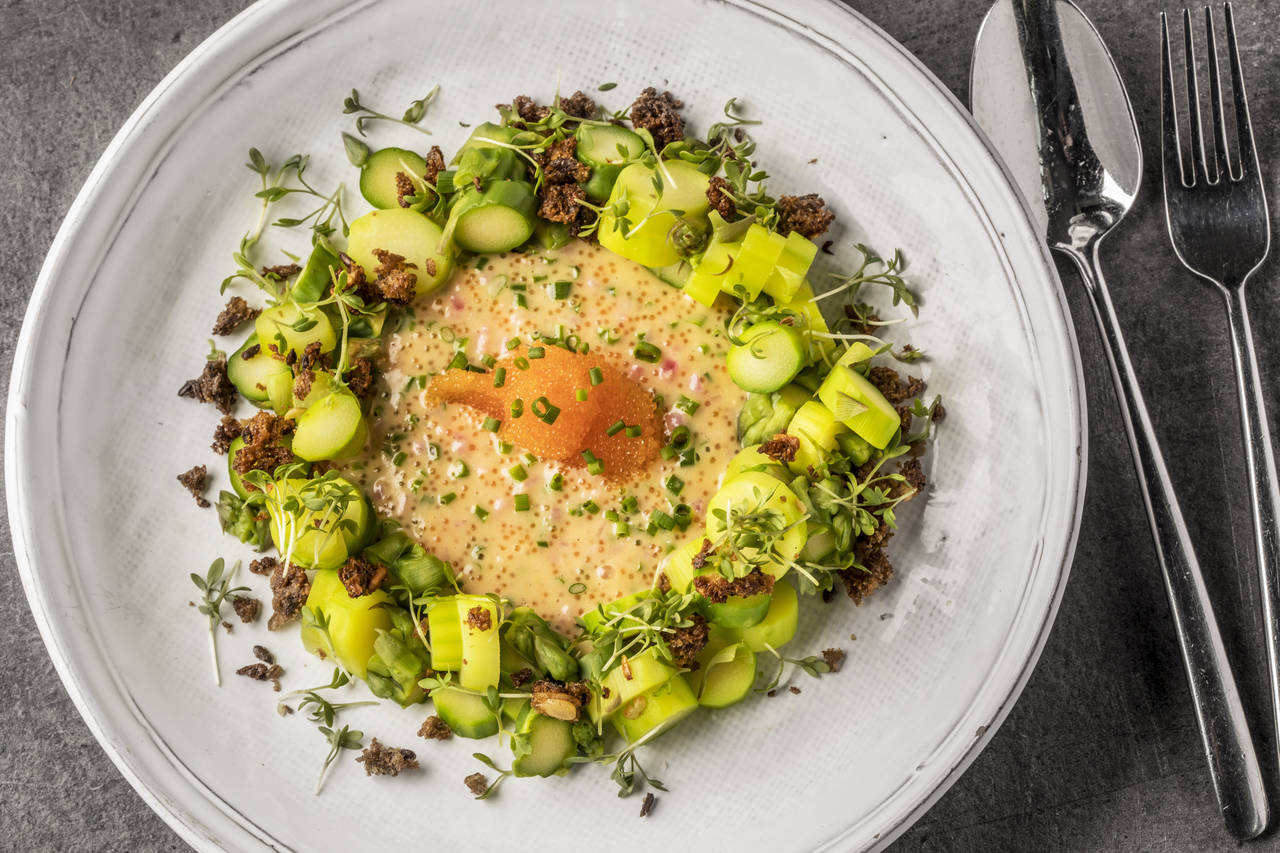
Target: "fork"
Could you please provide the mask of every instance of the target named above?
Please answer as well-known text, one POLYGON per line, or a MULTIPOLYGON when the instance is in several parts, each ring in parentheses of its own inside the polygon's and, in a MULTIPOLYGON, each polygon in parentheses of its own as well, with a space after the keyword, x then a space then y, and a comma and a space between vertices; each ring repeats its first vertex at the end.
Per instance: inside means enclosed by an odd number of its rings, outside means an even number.
POLYGON ((1202 131, 1191 14, 1183 10, 1191 162, 1185 164, 1178 127, 1167 18, 1161 13, 1162 51, 1162 168, 1167 225, 1176 254, 1189 271, 1215 285, 1225 298, 1242 421, 1267 648, 1274 723, 1280 734, 1280 590, 1280 533, 1276 532, 1280 491, 1244 291, 1245 284, 1266 258, 1269 250, 1270 225, 1262 178, 1250 122, 1231 4, 1226 2, 1224 10, 1238 148, 1233 165, 1225 129, 1223 100, 1212 10, 1204 7, 1213 137, 1207 144, 1202 131))

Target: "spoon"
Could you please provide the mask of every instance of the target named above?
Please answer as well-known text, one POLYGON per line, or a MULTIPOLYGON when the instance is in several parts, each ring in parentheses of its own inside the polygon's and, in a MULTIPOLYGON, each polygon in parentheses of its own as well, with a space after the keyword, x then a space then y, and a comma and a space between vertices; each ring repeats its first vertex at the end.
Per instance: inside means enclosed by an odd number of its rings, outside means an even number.
POLYGON ((978 36, 971 72, 971 101, 974 115, 1004 159, 1051 248, 1071 259, 1085 285, 1100 329, 1161 568, 1219 806, 1228 829, 1238 839, 1256 838, 1267 826, 1268 806, 1257 757, 1201 572, 1118 323, 1101 268, 1098 246, 1133 205, 1142 176, 1141 148, 1130 102, 1109 51, 1083 12, 1069 0, 998 0, 986 16, 978 36))

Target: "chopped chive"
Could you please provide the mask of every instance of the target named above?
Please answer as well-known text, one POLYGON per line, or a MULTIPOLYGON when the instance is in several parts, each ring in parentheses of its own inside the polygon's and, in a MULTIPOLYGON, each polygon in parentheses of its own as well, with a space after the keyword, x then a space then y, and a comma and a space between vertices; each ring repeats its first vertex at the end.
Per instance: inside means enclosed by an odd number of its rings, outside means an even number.
POLYGON ((546 484, 546 488, 550 491, 561 491, 563 484, 563 475, 557 471, 546 484))
POLYGON ((621 538, 630 534, 630 524, 624 521, 614 523, 613 528, 613 532, 616 537, 621 538))
POLYGON ((477 373, 484 373, 486 372, 485 368, 479 365, 468 364, 464 367, 466 371, 477 373))
POLYGON ((450 492, 440 496, 438 500, 441 505, 447 505, 453 502, 457 498, 457 494, 454 492, 450 492))
POLYGON ((586 449, 581 452, 581 455, 586 462, 589 463, 597 460, 598 459, 591 449, 586 449))
POLYGON ((622 431, 626 426, 623 420, 619 419, 606 429, 606 435, 611 437, 622 431))
POLYGON ((469 468, 466 462, 462 460, 457 460, 450 465, 448 471, 448 475, 454 479, 459 479, 467 477, 469 473, 469 468))
POLYGON ((532 276, 533 283, 539 283, 545 281, 549 276, 542 274, 536 274, 532 276))
POLYGON ((487 256, 480 256, 477 260, 475 265, 475 269, 480 270, 488 263, 489 259, 487 256))
POLYGON ((673 508, 673 514, 676 525, 683 531, 687 529, 692 522, 692 509, 688 504, 680 503, 673 508))
POLYGON ((515 511, 520 512, 525 512, 530 510, 530 500, 528 494, 524 493, 518 493, 513 496, 514 506, 515 511))
POLYGON ((676 456, 677 451, 671 445, 664 445, 660 451, 661 455, 664 460, 669 461, 676 456))
POLYGON ((600 510, 600 506, 591 500, 588 500, 582 504, 582 509, 592 515, 598 514, 600 510))
POLYGON ((392 464, 396 467, 400 467, 407 459, 407 453, 404 451, 399 451, 392 457, 392 464))
POLYGON ((589 372, 589 378, 591 386, 597 386, 603 382, 603 375, 601 369, 598 367, 592 367, 589 372))
POLYGON ((674 529, 675 525, 675 519, 665 511, 657 510, 652 513, 651 518, 652 522, 658 525, 661 529, 669 531, 674 529))
POLYGON ((626 427, 625 436, 633 438, 642 436, 642 427, 639 425, 631 425, 626 427))
POLYGON ((545 357, 545 347, 537 346, 535 347, 530 347, 527 352, 527 357, 530 359, 539 359, 545 357))
POLYGON ((531 409, 533 414, 545 423, 549 425, 554 424, 560 413, 560 409, 549 402, 548 397, 542 396, 533 402, 531 409))
POLYGON ((621 503, 621 511, 627 514, 631 514, 637 511, 638 507, 638 501, 636 497, 629 495, 624 498, 621 503))
POLYGON ((664 484, 665 488, 673 494, 679 495, 685 484, 683 480, 676 475, 672 474, 665 479, 664 484))
POLYGON ((557 300, 563 300, 569 297, 572 286, 572 282, 565 280, 560 280, 552 283, 549 287, 552 297, 557 300))
POLYGON ((535 544, 540 548, 549 548, 549 542, 546 540, 537 540, 535 544))
POLYGON ((520 344, 520 340, 518 337, 514 337, 506 341, 505 346, 506 350, 513 350, 517 348, 520 344))
POLYGON ((454 369, 465 368, 468 366, 468 362, 465 353, 457 350, 445 369, 454 369))
POLYGON ((605 510, 604 516, 608 521, 617 522, 621 520, 620 514, 615 510, 605 510))
POLYGON ((599 475, 603 474, 605 467, 603 461, 597 459, 597 460, 588 463, 587 468, 588 472, 593 475, 599 475))
POLYGON ((526 370, 530 367, 529 360, 522 356, 514 359, 513 362, 518 369, 522 370, 526 370))
POLYGON ((489 417, 483 422, 482 427, 485 431, 494 432, 496 433, 500 428, 502 422, 496 418, 489 417))
POLYGON ((700 407, 701 404, 682 394, 674 407, 690 415, 694 414, 700 407))
POLYGON ((511 443, 504 441, 499 441, 498 448, 499 453, 505 455, 511 453, 514 447, 511 443))
POLYGON ((527 452, 522 455, 522 459, 525 465, 534 465, 538 461, 536 456, 531 453, 527 452))
POLYGON ((477 504, 472 506, 471 511, 480 521, 484 521, 489 517, 490 513, 487 509, 477 504))
POLYGON ((526 480, 528 476, 526 469, 521 464, 517 464, 508 469, 508 473, 513 480, 517 482, 522 482, 526 480))
POLYGON ((490 354, 487 354, 482 357, 481 362, 486 368, 492 369, 496 363, 496 359, 490 354))
POLYGON ((588 392, 585 388, 580 388, 575 390, 575 397, 577 401, 582 402, 586 402, 588 399, 588 392))
POLYGON ((691 431, 687 426, 681 425, 672 432, 669 442, 670 446, 678 450, 688 445, 692 439, 692 435, 691 431))
POLYGON ((644 529, 646 534, 652 536, 656 534, 659 528, 656 522, 650 521, 644 529))
POLYGON ((514 300, 514 304, 516 308, 524 309, 528 307, 527 296, 523 293, 517 293, 514 300))
POLYGON ((585 592, 587 588, 585 584, 580 582, 576 582, 568 587, 568 593, 575 595, 579 595, 585 592))
POLYGON ((523 414, 524 408, 524 404, 522 398, 515 398, 510 405, 510 414, 513 419, 519 418, 523 414))
POLYGON ((503 367, 498 367, 494 372, 494 387, 499 388, 504 385, 506 376, 506 369, 503 367))
POLYGON ((649 363, 656 363, 661 357, 662 353, 660 348, 649 342, 642 341, 633 348, 633 356, 642 361, 649 363))

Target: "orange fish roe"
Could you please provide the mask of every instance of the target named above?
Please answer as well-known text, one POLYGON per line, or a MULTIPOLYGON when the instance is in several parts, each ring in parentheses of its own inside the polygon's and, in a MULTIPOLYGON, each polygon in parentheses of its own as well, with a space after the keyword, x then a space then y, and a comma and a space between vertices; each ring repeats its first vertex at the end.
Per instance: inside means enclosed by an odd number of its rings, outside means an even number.
POLYGON ((429 404, 460 403, 502 423, 497 435, 543 459, 580 467, 588 465, 587 451, 603 463, 606 478, 625 478, 643 469, 658 456, 665 439, 661 415, 651 393, 626 376, 601 355, 584 355, 548 344, 540 358, 529 358, 529 348, 515 349, 484 374, 457 368, 433 377, 426 392, 429 404), (591 385, 593 368, 600 383, 591 385), (497 375, 504 377, 501 387, 495 387, 497 375))

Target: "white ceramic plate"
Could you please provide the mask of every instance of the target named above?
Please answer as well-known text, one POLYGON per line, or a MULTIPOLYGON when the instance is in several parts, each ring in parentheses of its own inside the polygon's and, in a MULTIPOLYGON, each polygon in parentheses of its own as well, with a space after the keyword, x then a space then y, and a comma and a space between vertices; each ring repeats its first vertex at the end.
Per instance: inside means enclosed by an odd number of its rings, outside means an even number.
MULTIPOLYGON (((1054 272, 1006 176, 952 97, 902 49, 859 16, 823 0, 782 3, 588 0, 536 3, 391 0, 284 0, 252 6, 196 50, 150 96, 111 144, 72 208, 42 271, 19 342, 8 412, 7 481, 15 547, 33 611, 66 687, 109 755, 148 802, 198 849, 363 849, 426 844, 438 849, 512 850, 528 839, 554 839, 556 851, 591 850, 850 850, 884 845, 945 790, 989 738, 1026 681, 1053 617, 1074 542, 1082 488, 1084 441, 1078 360, 1054 272), (302 717, 277 718, 270 690, 241 678, 214 690, 188 575, 217 554, 248 556, 218 531, 212 513, 197 511, 172 478, 197 461, 220 464, 207 450, 213 411, 173 396, 197 369, 232 249, 255 213, 244 151, 253 144, 278 161, 296 150, 314 152, 313 179, 324 186, 351 175, 338 143, 341 98, 356 85, 369 101, 397 109, 438 81, 443 88, 427 122, 448 152, 495 103, 522 92, 547 99, 560 78, 566 92, 616 80, 605 102, 620 108, 644 85, 670 86, 689 103, 692 127, 703 131, 731 95, 767 122, 754 131, 777 190, 820 191, 841 215, 839 267, 855 240, 904 249, 926 306, 909 334, 933 356, 924 370, 950 411, 931 460, 928 498, 914 503, 893 552, 900 576, 860 610, 841 599, 820 618, 808 618, 794 648, 844 647, 850 658, 839 676, 798 682, 804 694, 750 702, 690 723, 651 747, 646 764, 672 789, 644 824, 597 767, 554 780, 510 783, 496 802, 473 803, 460 780, 475 768, 469 741, 425 744, 412 736, 424 713, 382 707, 351 712, 352 723, 386 742, 418 747, 424 773, 368 781, 346 754, 319 798, 310 791, 326 745, 302 717)), ((249 645, 265 641, 282 656, 291 687, 323 682, 328 668, 306 658, 292 637, 241 628, 221 641, 226 671, 250 660, 249 645)), ((379 139, 423 143, 408 130, 379 139)))

